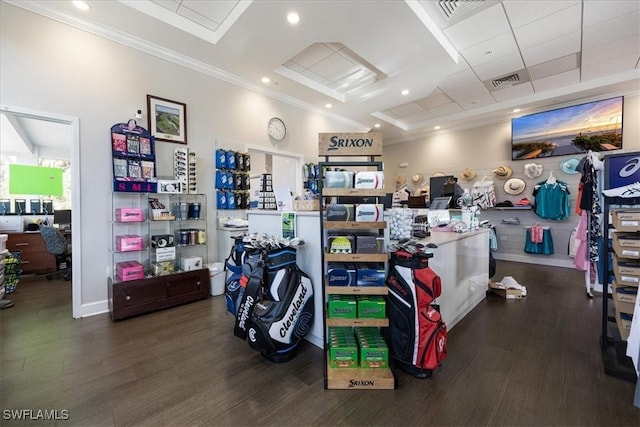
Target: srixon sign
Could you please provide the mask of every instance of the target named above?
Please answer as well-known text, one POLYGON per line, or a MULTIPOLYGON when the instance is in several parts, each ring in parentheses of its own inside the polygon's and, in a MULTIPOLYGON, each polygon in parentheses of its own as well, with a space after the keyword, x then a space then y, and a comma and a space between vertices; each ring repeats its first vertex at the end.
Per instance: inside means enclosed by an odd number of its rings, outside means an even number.
POLYGON ((319 133, 319 156, 378 156, 382 155, 382 133, 376 132, 369 133, 319 133))

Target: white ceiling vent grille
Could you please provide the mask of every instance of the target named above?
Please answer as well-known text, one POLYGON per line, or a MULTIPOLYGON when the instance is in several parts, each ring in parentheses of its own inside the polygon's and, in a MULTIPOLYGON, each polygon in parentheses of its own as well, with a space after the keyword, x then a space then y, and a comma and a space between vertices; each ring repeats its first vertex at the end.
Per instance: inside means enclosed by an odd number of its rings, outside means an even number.
POLYGON ((526 82, 530 81, 528 73, 524 70, 519 70, 519 71, 495 78, 483 82, 484 86, 490 91, 497 90, 513 86, 526 82))
POLYGON ((494 88, 497 88, 505 86, 511 86, 520 82, 520 78, 518 74, 510 74, 510 75, 493 80, 491 82, 494 88))
POLYGON ((485 4, 484 0, 439 0, 438 5, 441 12, 447 20, 451 20, 467 13, 471 10, 484 5, 485 4))

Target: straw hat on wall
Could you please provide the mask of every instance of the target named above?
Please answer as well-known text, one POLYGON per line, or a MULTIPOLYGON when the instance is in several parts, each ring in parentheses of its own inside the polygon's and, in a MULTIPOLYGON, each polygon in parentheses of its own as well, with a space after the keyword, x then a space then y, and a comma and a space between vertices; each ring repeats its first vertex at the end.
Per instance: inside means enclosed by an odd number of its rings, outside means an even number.
POLYGON ((506 179, 510 178, 512 174, 512 170, 510 167, 506 166, 503 165, 493 170, 493 174, 497 177, 499 178, 506 179))
POLYGON ((468 181, 472 180, 476 177, 476 173, 474 170, 467 168, 462 172, 462 179, 466 181, 468 181))
POLYGON ((509 178, 505 183, 503 188, 505 192, 510 195, 516 195, 520 194, 525 190, 526 185, 525 181, 519 178, 509 178))

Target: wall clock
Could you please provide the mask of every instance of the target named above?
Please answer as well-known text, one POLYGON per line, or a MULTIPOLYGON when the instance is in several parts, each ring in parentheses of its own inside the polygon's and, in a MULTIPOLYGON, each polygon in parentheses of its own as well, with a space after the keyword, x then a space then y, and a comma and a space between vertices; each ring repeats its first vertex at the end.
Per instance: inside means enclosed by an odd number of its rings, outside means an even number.
POLYGON ((269 120, 268 125, 268 135, 275 140, 279 141, 283 140, 286 134, 286 128, 285 124, 283 120, 277 117, 274 117, 269 120))

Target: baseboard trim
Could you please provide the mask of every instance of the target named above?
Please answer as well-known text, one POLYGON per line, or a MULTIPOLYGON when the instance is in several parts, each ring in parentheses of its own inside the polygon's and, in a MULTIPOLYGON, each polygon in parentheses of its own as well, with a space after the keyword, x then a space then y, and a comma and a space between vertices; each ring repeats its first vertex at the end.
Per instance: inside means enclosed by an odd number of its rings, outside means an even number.
POLYGON ((574 267, 573 260, 569 259, 546 258, 530 256, 526 255, 508 254, 492 252, 493 256, 496 260, 503 260, 517 262, 527 263, 558 267, 569 268, 573 269, 574 267))
POLYGON ((105 301, 100 301, 92 303, 86 304, 81 305, 77 313, 74 313, 74 318, 79 319, 77 318, 82 318, 91 316, 105 313, 109 311, 108 306, 108 300, 103 300, 105 301))

